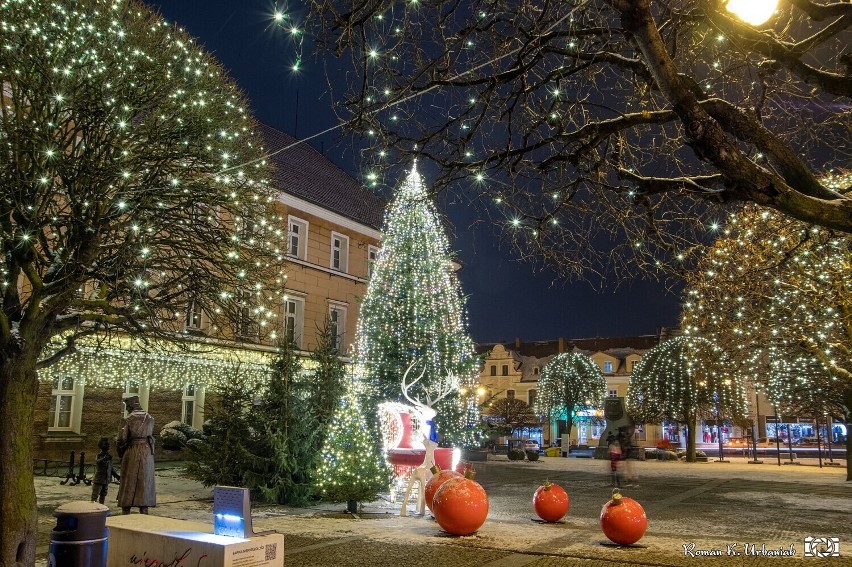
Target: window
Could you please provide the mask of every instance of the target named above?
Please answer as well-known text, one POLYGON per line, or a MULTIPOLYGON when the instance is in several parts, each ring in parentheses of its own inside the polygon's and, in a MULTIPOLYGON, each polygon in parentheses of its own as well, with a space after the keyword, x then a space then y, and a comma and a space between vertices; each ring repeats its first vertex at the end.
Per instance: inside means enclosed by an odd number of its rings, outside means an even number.
POLYGON ((183 390, 182 403, 182 412, 181 421, 186 424, 192 426, 195 412, 196 402, 196 389, 194 384, 187 384, 183 390))
POLYGON ((346 309, 344 306, 336 305, 331 305, 329 309, 329 317, 331 324, 332 333, 335 338, 335 342, 334 346, 337 352, 343 353, 345 349, 345 343, 344 339, 346 323, 346 309))
POLYGON ((640 424, 635 426, 634 435, 634 439, 637 441, 646 441, 646 433, 644 425, 640 424))
POLYGON ((48 430, 69 431, 72 429, 72 414, 75 396, 74 385, 74 379, 71 375, 60 378, 54 378, 51 396, 51 404, 49 412, 48 425, 48 430))
POLYGON ((201 324, 202 312, 199 303, 192 299, 187 305, 184 324, 186 330, 197 330, 201 329, 201 324))
POLYGON ((610 388, 608 391, 608 396, 611 397, 618 397, 618 392, 617 388, 610 388))
POLYGON ((537 367, 533 367, 533 375, 539 375, 540 371, 539 367, 535 366, 537 367))
POLYGON ((297 348, 302 348, 303 327, 304 317, 304 299, 289 297, 285 301, 285 328, 286 336, 296 344, 297 348))
POLYGON ((636 362, 635 360, 631 360, 630 362, 629 360, 629 372, 632 373, 634 368, 635 362, 636 362))
POLYGON ((613 365, 611 361, 605 361, 604 364, 604 371, 605 373, 609 373, 613 372, 613 365))
POLYGON ((497 374, 497 366, 495 365, 491 365, 490 370, 490 375, 492 376, 496 376, 497 374))
POLYGON ((515 390, 507 390, 506 395, 507 399, 515 399, 515 390))
POLYGON ((528 391, 528 404, 530 407, 534 407, 536 400, 536 389, 532 389, 528 391))
POLYGON ((288 220, 288 255, 304 260, 306 259, 308 228, 308 222, 289 215, 288 220))
POLYGON ((338 271, 344 272, 348 272, 348 255, 349 241, 348 237, 338 233, 332 232, 331 239, 331 268, 338 271))
POLYGON ((372 276, 374 272, 379 250, 376 246, 368 245, 368 278, 372 276))
POLYGON ((509 372, 508 371, 509 366, 507 365, 503 365, 502 368, 502 375, 504 376, 508 376, 509 372))

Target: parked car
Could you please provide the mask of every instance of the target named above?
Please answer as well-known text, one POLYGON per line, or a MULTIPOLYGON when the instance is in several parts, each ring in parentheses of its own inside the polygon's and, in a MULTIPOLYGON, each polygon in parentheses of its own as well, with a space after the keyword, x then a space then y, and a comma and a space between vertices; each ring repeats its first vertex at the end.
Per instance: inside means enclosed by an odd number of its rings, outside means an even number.
POLYGON ((737 438, 731 437, 726 441, 725 445, 732 448, 745 448, 748 444, 746 438, 737 438))
POLYGON ((537 440, 530 439, 526 439, 522 441, 524 450, 536 451, 540 451, 540 445, 537 440))

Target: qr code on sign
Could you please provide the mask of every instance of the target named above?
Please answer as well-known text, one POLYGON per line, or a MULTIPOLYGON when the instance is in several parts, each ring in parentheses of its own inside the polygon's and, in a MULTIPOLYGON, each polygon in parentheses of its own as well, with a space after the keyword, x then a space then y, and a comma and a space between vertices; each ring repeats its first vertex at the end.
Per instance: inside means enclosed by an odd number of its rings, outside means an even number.
POLYGON ((269 544, 265 545, 265 560, 268 561, 275 560, 277 556, 277 543, 275 544, 269 544))

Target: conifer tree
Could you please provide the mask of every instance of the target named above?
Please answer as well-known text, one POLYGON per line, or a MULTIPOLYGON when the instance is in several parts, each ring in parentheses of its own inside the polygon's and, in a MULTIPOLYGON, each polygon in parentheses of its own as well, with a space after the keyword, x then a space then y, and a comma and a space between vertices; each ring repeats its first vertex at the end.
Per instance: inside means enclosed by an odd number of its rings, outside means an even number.
POLYGON ((315 415, 311 410, 308 381, 302 374, 302 368, 293 339, 285 335, 278 348, 278 354, 272 365, 272 373, 266 394, 259 410, 265 441, 268 445, 266 465, 263 470, 248 475, 247 482, 257 484, 259 496, 267 502, 300 506, 308 504, 312 496, 311 471, 316 458, 315 445, 317 426, 315 415))
POLYGON ((186 471, 188 476, 208 486, 221 485, 253 488, 246 482, 246 474, 261 467, 265 458, 264 445, 254 432, 258 426, 257 417, 254 413, 254 396, 258 384, 250 384, 240 377, 239 371, 235 370, 231 379, 220 382, 204 407, 206 419, 203 429, 206 439, 186 445, 186 471))
POLYGON ((310 408, 316 428, 316 432, 313 439, 313 447, 318 457, 327 437, 329 428, 341 398, 345 393, 345 386, 346 370, 336 346, 336 339, 330 319, 326 318, 324 325, 317 330, 317 347, 311 354, 311 359, 314 364, 308 385, 310 408))
POLYGON ((421 177, 414 166, 386 212, 383 242, 360 314, 356 337, 356 373, 364 378, 373 407, 382 401, 402 401, 401 376, 415 361, 418 369, 425 365, 425 374, 410 391, 411 395, 425 401, 427 393, 450 389, 454 392, 436 405, 436 423, 443 442, 468 446, 473 440, 477 409, 472 400, 460 393, 472 391, 479 368, 472 342, 467 333, 464 304, 441 218, 431 200, 421 177))
POLYGON ((327 437, 321 453, 321 461, 314 477, 314 483, 321 498, 328 501, 339 502, 347 502, 350 511, 354 511, 354 503, 374 500, 378 493, 387 489, 391 480, 391 472, 377 444, 378 432, 375 420, 367 418, 363 409, 355 380, 348 380, 345 393, 339 402, 327 432, 327 437))

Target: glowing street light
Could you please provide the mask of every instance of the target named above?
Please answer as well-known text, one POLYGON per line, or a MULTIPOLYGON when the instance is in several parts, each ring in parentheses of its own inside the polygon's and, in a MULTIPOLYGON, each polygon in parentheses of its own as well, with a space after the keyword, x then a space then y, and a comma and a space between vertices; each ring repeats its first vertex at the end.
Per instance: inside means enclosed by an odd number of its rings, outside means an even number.
POLYGON ((777 7, 778 0, 728 0, 726 4, 727 10, 735 15, 740 19, 752 25, 757 26, 766 22, 774 13, 777 7))

